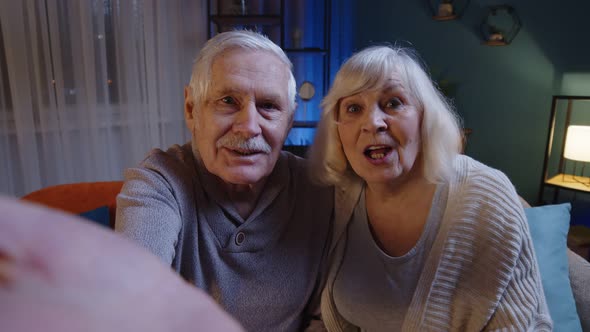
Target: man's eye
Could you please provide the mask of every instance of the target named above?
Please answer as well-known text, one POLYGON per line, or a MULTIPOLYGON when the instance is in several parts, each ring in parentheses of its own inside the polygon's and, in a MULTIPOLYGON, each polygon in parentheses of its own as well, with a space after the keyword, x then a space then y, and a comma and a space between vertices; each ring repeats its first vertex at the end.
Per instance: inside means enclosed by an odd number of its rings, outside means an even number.
POLYGON ((277 105, 271 102, 264 102, 259 105, 262 109, 269 110, 277 110, 280 108, 277 105))
POLYGON ((385 105, 385 108, 392 108, 394 109, 399 107, 403 105, 400 99, 398 98, 393 98, 389 100, 388 100, 385 105))
POLYGON ((234 98, 230 96, 226 96, 221 99, 222 102, 226 104, 232 105, 236 104, 236 102, 234 98))

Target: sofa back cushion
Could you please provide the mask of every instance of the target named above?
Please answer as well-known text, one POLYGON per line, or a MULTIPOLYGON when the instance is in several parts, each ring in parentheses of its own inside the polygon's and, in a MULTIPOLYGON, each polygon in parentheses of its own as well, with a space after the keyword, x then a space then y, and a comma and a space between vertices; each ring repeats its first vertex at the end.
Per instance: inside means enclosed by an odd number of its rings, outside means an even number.
POLYGON ((553 322, 555 331, 582 331, 579 317, 577 312, 569 277, 567 249, 567 234, 569 229, 571 205, 568 203, 555 205, 548 205, 525 209, 526 214, 537 258, 546 299, 553 322))
POLYGON ((108 182, 84 182, 51 186, 30 193, 22 197, 23 200, 40 204, 75 214, 80 214, 88 212, 104 206, 108 206, 110 226, 113 228, 116 214, 116 197, 121 190, 124 181, 112 181, 108 182))

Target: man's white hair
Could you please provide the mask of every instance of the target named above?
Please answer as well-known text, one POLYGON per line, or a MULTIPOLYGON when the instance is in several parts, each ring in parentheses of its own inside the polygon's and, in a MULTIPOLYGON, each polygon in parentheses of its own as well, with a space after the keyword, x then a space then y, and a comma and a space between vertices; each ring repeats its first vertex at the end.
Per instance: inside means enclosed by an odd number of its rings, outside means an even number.
POLYGON ((205 100, 210 86, 211 67, 216 57, 225 52, 232 49, 239 49, 268 52, 274 55, 284 63, 289 72, 288 91, 289 107, 291 111, 295 111, 296 82, 292 72, 293 65, 283 50, 267 37, 259 33, 247 30, 236 30, 218 34, 206 42, 196 59, 193 66, 190 83, 189 84, 195 104, 198 105, 205 100))

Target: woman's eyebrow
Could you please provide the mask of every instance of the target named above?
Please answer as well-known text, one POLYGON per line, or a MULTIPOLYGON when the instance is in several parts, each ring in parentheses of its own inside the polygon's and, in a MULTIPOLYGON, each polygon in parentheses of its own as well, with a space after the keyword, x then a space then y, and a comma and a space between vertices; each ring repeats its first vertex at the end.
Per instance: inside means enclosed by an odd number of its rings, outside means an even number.
POLYGON ((404 84, 398 79, 391 78, 391 79, 386 80, 383 86, 384 89, 405 89, 404 86, 404 84))

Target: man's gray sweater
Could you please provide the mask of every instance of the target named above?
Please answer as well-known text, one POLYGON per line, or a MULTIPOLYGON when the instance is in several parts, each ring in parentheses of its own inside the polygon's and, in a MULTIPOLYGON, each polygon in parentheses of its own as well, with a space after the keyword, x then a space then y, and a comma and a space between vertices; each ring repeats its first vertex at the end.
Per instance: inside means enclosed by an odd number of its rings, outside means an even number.
POLYGON ((138 242, 170 265, 187 280, 208 293, 249 331, 293 331, 301 329, 319 296, 322 267, 327 253, 332 218, 333 190, 312 185, 307 178, 304 160, 286 152, 282 153, 251 215, 245 220, 238 214, 219 184, 220 179, 207 171, 198 159, 194 158, 190 143, 183 146, 175 145, 165 151, 154 149, 140 165, 125 172, 125 183, 117 201, 116 230, 138 242))

